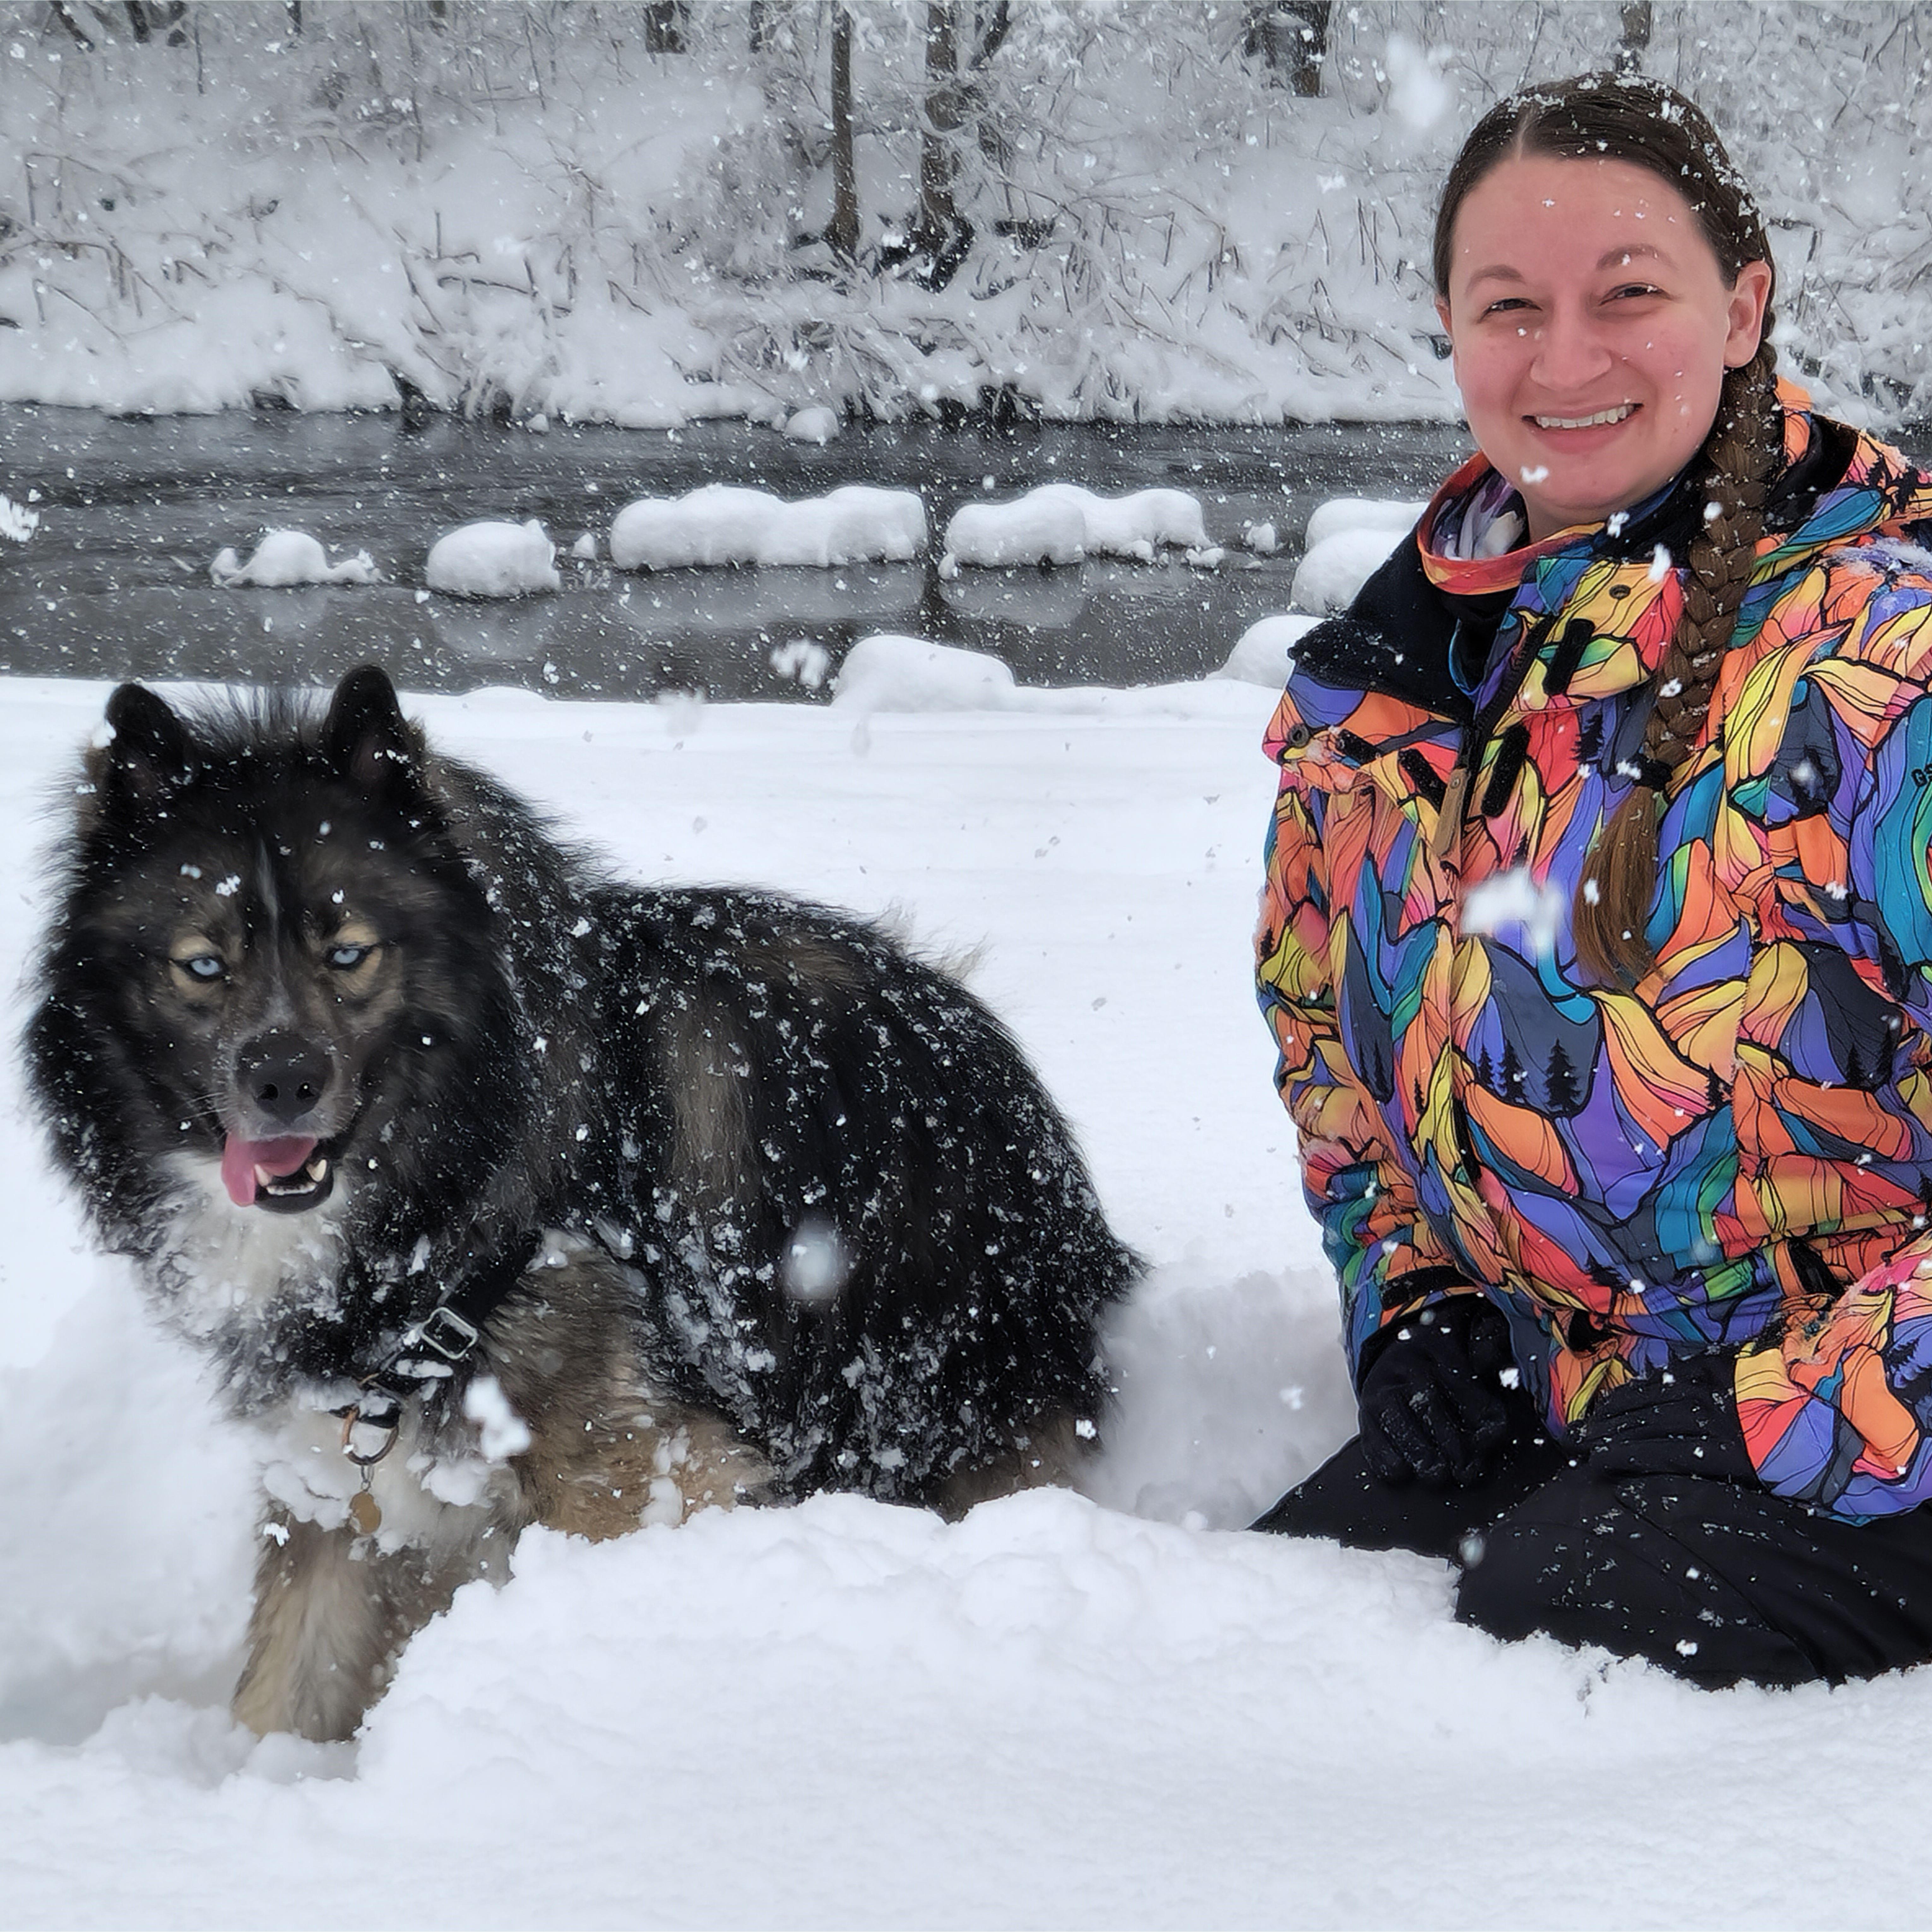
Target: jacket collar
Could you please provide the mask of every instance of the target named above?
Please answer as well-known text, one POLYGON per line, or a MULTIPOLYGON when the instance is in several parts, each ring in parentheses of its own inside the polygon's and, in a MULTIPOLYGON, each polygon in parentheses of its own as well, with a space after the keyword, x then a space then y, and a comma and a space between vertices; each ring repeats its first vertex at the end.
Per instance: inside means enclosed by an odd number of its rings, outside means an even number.
MULTIPOLYGON (((1768 502, 1757 574, 1780 574, 1805 553, 1868 535, 1908 536, 1915 526, 1932 520, 1932 473, 1877 440, 1810 410, 1808 398, 1793 385, 1780 382, 1780 398, 1785 407, 1785 466, 1768 502)), ((1466 522, 1494 512, 1508 497, 1493 466, 1478 452, 1460 466, 1438 489, 1418 526, 1416 538, 1424 572, 1432 586, 1452 598, 1477 598, 1514 593, 1545 560, 1574 550, 1614 559, 1648 561, 1660 544, 1675 558, 1687 551, 1700 506, 1690 502, 1682 475, 1645 502, 1606 523, 1572 526, 1543 540, 1490 556, 1457 555, 1466 522)))

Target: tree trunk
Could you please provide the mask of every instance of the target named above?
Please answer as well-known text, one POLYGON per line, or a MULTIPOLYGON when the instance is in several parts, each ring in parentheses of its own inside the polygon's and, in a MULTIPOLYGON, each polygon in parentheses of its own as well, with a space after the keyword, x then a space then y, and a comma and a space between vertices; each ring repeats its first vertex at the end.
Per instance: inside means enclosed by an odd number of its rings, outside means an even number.
POLYGON ((952 191, 956 162, 950 138, 959 125, 958 56, 955 0, 928 0, 926 36, 926 88, 921 130, 919 227, 926 246, 936 248, 957 220, 952 191))
POLYGON ((1649 47, 1653 28, 1653 8, 1651 0, 1624 0, 1621 9, 1621 38, 1616 58, 1616 70, 1620 77, 1629 77, 1641 71, 1642 57, 1649 47))
POLYGON ((854 142, 852 69, 852 20, 844 0, 833 0, 831 41, 830 105, 834 209, 826 238, 836 255, 848 263, 856 259, 860 218, 854 142))
POLYGON ((686 25, 685 0, 648 0, 644 9, 646 51, 657 54, 682 53, 686 50, 686 25))
POLYGON ((1258 55, 1298 96, 1311 98, 1320 96, 1322 67, 1327 55, 1332 0, 1258 0, 1248 10, 1244 52, 1251 57, 1258 55))

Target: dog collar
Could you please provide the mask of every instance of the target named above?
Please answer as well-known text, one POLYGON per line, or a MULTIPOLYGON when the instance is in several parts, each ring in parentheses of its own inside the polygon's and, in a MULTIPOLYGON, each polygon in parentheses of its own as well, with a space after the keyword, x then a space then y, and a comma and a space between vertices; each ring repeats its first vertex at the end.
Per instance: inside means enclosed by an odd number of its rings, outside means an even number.
POLYGON ((530 1231, 472 1267, 427 1315, 407 1328, 393 1350, 359 1382, 362 1392, 356 1402, 332 1412, 343 1419, 343 1453, 362 1470, 362 1488, 350 1501, 350 1515, 360 1534, 371 1534, 380 1527, 382 1514, 372 1492, 373 1471, 395 1445, 409 1391, 395 1386, 396 1380, 416 1384, 448 1378, 477 1346, 483 1328, 529 1267, 542 1245, 541 1233, 530 1231))

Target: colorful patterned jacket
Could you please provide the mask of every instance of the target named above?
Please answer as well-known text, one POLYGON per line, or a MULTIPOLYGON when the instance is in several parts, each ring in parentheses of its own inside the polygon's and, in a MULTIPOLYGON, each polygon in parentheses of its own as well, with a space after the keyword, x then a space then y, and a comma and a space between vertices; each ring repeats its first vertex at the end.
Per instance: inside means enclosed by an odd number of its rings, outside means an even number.
POLYGON ((1306 1189, 1341 1281, 1346 1347, 1358 1377, 1380 1330, 1442 1297, 1480 1292, 1507 1316, 1520 1372, 1562 1435, 1605 1392, 1694 1351, 1730 1354, 1744 1438, 1766 1484, 1856 1520, 1906 1510, 1932 1493, 1932 478, 1895 452, 1791 404, 1786 462, 1700 749, 1670 788, 1648 932, 1657 967, 1630 992, 1586 983, 1573 956, 1569 914, 1583 853, 1624 790, 1616 766, 1640 749, 1652 673, 1679 612, 1694 503, 1681 488, 1629 518, 1471 564, 1438 554, 1492 474, 1479 458, 1449 479, 1419 527, 1343 615, 1304 637, 1267 741, 1282 770, 1258 943, 1259 992, 1280 1051, 1279 1084, 1300 1132, 1306 1189), (1438 825, 1459 786, 1463 809, 1438 825))

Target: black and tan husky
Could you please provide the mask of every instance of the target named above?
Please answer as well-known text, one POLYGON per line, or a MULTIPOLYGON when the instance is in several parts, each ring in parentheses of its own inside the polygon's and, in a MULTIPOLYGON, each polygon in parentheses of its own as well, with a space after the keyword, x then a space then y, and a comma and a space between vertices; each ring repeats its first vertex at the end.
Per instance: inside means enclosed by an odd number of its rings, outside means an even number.
POLYGON ((502 1574, 508 1544, 532 1522, 597 1538, 718 1504, 837 1488, 944 1508, 1060 1473, 1094 1432, 1105 1396, 1096 1328, 1136 1268, 1106 1225, 1067 1127, 1001 1025, 962 988, 850 916, 750 890, 640 889, 613 882, 488 776, 429 750, 378 670, 347 676, 320 719, 286 700, 184 718, 134 684, 111 697, 107 742, 88 754, 26 1044, 32 1083, 55 1147, 107 1246, 135 1256, 164 1316, 218 1364, 232 1411, 262 1432, 266 1508, 250 1650, 234 1708, 256 1730, 352 1734, 406 1640, 471 1578, 502 1574))

